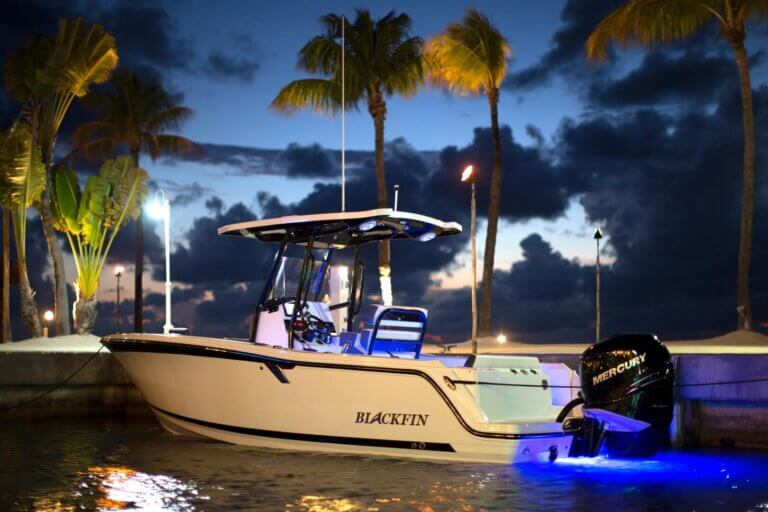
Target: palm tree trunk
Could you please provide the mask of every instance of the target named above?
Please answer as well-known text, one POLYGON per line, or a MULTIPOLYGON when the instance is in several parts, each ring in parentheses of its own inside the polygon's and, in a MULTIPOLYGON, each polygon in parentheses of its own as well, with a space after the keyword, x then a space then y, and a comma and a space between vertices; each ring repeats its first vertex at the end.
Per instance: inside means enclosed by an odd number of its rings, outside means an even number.
POLYGON ((2 317, 2 325, 0 328, 0 342, 11 342, 12 340, 10 321, 10 213, 7 209, 3 208, 2 213, 2 242, 3 246, 2 253, 2 310, 0 314, 2 317))
POLYGON ((52 224, 51 203, 50 191, 52 186, 52 175, 50 169, 50 164, 46 161, 46 167, 47 185, 41 196, 39 212, 45 238, 52 264, 54 280, 54 308, 55 314, 54 325, 58 336, 70 335, 70 314, 64 263, 61 248, 59 244, 52 224))
POLYGON ((19 261, 18 263, 20 302, 21 316, 23 320, 31 330, 31 336, 34 338, 42 336, 42 330, 41 323, 35 298, 35 293, 30 283, 26 266, 23 262, 19 261))
MULTIPOLYGON (((386 209, 388 205, 388 191, 386 177, 384 157, 384 125, 386 117, 386 104, 380 92, 376 92, 369 104, 369 111, 373 118, 375 131, 375 173, 377 188, 377 207, 386 209)), ((386 303, 390 300, 384 295, 391 294, 391 257, 389 240, 378 243, 379 271, 382 300, 386 303)))
POLYGON ((741 222, 740 227, 740 238, 738 264, 737 295, 738 329, 743 330, 751 330, 752 322, 749 288, 749 279, 752 245, 755 185, 755 141, 754 118, 750 72, 743 36, 731 41, 739 74, 743 111, 744 157, 741 222))
POLYGON ((500 137, 498 121, 498 108, 499 90, 494 88, 488 92, 488 99, 490 108, 493 143, 493 165, 491 180, 487 228, 484 257, 481 306, 481 312, 479 326, 480 336, 490 336, 492 303, 492 288, 496 242, 500 212, 502 173, 501 150, 500 137))
MULTIPOLYGON (((143 332, 143 273, 144 251, 143 228, 143 208, 140 208, 139 214, 136 220, 136 231, 134 289, 134 332, 143 332)), ((132 150, 131 153, 133 157, 135 164, 139 166, 139 154, 138 150, 132 150)))

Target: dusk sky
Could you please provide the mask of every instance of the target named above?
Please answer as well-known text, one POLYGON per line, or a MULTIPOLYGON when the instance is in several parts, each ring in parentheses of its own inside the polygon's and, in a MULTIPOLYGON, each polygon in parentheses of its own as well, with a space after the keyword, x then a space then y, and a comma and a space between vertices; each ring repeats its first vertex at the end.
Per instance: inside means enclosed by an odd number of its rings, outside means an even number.
MULTIPOLYGON (((741 111, 737 72, 730 49, 713 25, 689 41, 651 51, 614 49, 602 65, 585 62, 584 42, 599 20, 618 5, 616 1, 592 0, 491 2, 189 1, 157 2, 8 0, 0 26, 0 53, 19 47, 33 30, 53 36, 57 18, 81 16, 101 24, 116 36, 120 64, 157 78, 196 114, 180 132, 200 144, 203 151, 185 157, 142 162, 156 186, 166 189, 173 199, 175 319, 195 334, 243 337, 273 248, 245 240, 222 240, 215 235, 217 226, 263 217, 339 210, 340 119, 307 112, 285 115, 268 108, 281 86, 306 75, 296 67, 297 51, 321 29, 317 18, 329 12, 354 16, 355 9, 370 9, 375 18, 393 10, 411 15, 413 34, 428 39, 473 6, 484 12, 506 37, 514 52, 499 105, 504 173, 501 222, 494 288, 494 329, 516 339, 546 342, 590 340, 594 327, 594 227, 599 225, 605 232, 603 288, 604 333, 642 331, 670 338, 711 336, 736 329, 735 298, 742 162, 741 111)), ((460 97, 426 86, 414 98, 388 98, 386 169, 390 186, 401 184, 401 208, 463 223, 465 234, 424 244, 393 243, 394 302, 430 308, 430 341, 458 341, 469 333, 468 192, 458 181, 462 166, 471 161, 480 167, 480 235, 484 232, 491 158, 489 107, 484 97, 460 97)), ((755 327, 768 332, 768 23, 748 25, 757 133, 757 188, 751 286, 755 327)), ((364 107, 347 115, 348 205, 355 209, 375 208, 372 120, 364 107)), ((148 329, 162 325, 162 251, 159 226, 147 220, 147 260, 153 280, 147 283, 148 329)), ((39 222, 30 223, 29 266, 42 310, 53 304, 39 222)), ((98 334, 113 328, 114 278, 106 270, 100 294, 98 334)), ((132 224, 122 232, 110 262, 132 263, 134 230, 132 224)), ((65 153, 72 128, 91 114, 78 106, 71 111, 58 142, 58 153, 65 153)), ((132 309, 132 268, 124 282, 123 323, 128 326, 132 309)), ((18 104, 0 95, 0 120, 5 128, 18 112, 18 104)), ((79 163, 82 177, 93 164, 79 163)))

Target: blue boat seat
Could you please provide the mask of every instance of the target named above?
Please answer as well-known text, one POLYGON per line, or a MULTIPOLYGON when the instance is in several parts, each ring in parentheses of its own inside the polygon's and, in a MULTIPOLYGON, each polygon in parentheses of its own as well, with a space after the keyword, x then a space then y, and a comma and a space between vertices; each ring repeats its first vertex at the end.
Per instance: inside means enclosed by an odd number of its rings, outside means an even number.
POLYGON ((422 308, 396 306, 368 305, 361 312, 359 318, 365 325, 360 334, 359 346, 369 355, 379 352, 385 352, 391 355, 402 354, 413 354, 413 358, 418 358, 420 354, 427 323, 427 310, 422 308))

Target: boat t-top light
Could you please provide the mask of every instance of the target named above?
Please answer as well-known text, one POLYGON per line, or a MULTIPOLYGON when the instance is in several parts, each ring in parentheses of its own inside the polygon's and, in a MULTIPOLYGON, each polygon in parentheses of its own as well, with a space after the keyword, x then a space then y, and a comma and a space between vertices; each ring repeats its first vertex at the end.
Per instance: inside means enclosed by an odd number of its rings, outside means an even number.
POLYGON ((361 231, 368 231, 372 229, 377 226, 377 221, 374 219, 370 219, 363 222, 358 225, 358 229, 361 231))
POLYGON ((429 231, 419 235, 418 239, 422 242, 427 242, 432 240, 436 237, 436 233, 433 231, 429 231))

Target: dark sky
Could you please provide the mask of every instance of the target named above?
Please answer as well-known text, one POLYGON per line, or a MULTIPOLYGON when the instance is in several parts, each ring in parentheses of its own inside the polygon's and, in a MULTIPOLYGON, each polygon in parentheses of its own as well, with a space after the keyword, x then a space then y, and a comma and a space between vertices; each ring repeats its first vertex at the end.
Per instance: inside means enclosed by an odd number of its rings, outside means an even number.
MULTIPOLYGON (((652 331, 669 338, 715 335, 735 328, 735 292, 741 176, 741 121, 736 69, 729 49, 712 26, 690 41, 649 52, 617 49, 601 66, 584 62, 583 41, 616 1, 592 0, 497 2, 353 2, 179 1, 167 2, 6 0, 0 27, 0 52, 18 47, 33 30, 53 35, 57 17, 81 15, 102 24, 116 36, 122 64, 159 78, 196 115, 181 131, 206 149, 194 156, 145 164, 155 183, 169 192, 174 201, 173 277, 179 287, 174 302, 176 320, 197 334, 242 336, 270 255, 268 247, 217 238, 216 227, 257 217, 338 210, 339 119, 303 112, 286 117, 267 108, 282 85, 305 75, 295 67, 297 50, 319 30, 318 18, 329 11, 353 16, 355 8, 369 8, 376 17, 394 8, 413 17, 413 33, 426 39, 473 6, 485 12, 507 38, 514 52, 500 101, 504 166, 503 215, 497 255, 494 328, 514 338, 541 341, 587 340, 592 336, 594 300, 594 226, 605 230, 603 289, 604 332, 652 331)), ((427 88, 411 99, 390 99, 386 129, 388 182, 401 184, 401 207, 467 224, 467 193, 456 181, 463 164, 476 161, 482 173, 492 167, 488 106, 484 98, 458 97, 427 88)), ((432 340, 461 340, 469 329, 468 242, 467 234, 430 243, 393 246, 396 302, 429 307, 432 340)), ((768 24, 748 26, 758 140, 757 203, 751 286, 756 327, 768 331, 768 181, 766 177, 768 110, 768 24)), ((349 206, 365 210, 375 204, 372 157, 373 132, 371 119, 365 111, 348 113, 349 206)), ((30 226, 31 267, 42 310, 52 302, 37 223, 30 226)), ((113 279, 107 270, 102 283, 100 332, 113 326, 113 279)), ((158 226, 148 223, 148 260, 157 279, 163 272, 158 226)), ((153 280, 147 303, 152 328, 161 325, 162 286, 153 280)), ((121 234, 111 262, 131 262, 133 225, 121 234)), ((70 129, 90 114, 75 105, 62 132, 58 149, 65 152, 70 129)), ((0 95, 0 120, 6 125, 19 107, 0 95)), ((480 211, 487 209, 487 172, 480 182, 480 211)), ((127 324, 132 288, 123 307, 127 324)))

